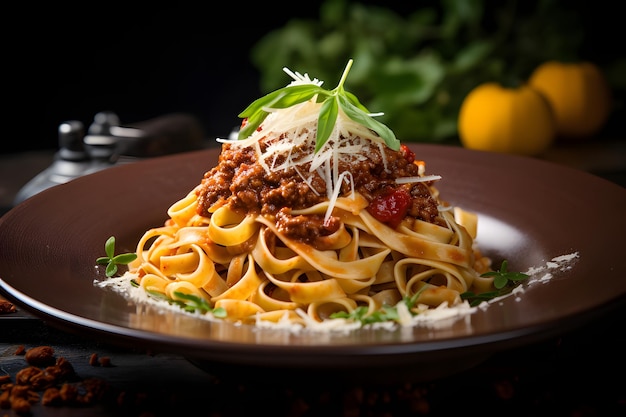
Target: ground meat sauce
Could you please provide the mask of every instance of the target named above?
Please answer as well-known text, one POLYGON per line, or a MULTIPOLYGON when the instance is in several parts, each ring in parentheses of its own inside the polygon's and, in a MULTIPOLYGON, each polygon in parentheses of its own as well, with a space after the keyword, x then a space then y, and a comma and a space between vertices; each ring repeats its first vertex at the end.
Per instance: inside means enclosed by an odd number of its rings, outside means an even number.
MULTIPOLYGON (((259 213, 274 219, 280 231, 295 239, 307 242, 314 242, 317 237, 328 235, 339 229, 338 219, 332 219, 324 225, 324 215, 291 215, 291 209, 303 209, 328 199, 325 180, 316 173, 309 174, 309 162, 297 167, 301 173, 313 176, 309 184, 305 183, 299 173, 293 168, 268 172, 257 160, 256 150, 252 147, 234 146, 225 142, 219 157, 218 165, 207 172, 198 191, 198 211, 201 215, 208 216, 210 207, 217 203, 230 205, 231 209, 245 213, 259 213)), ((407 153, 404 147, 398 152, 385 147, 385 165, 378 146, 373 144, 365 150, 367 158, 353 158, 349 161, 339 161, 339 172, 350 171, 355 189, 369 201, 397 189, 403 189, 409 194, 410 200, 406 215, 416 219, 443 225, 443 220, 438 216, 437 201, 431 196, 426 183, 396 184, 395 179, 401 177, 419 176, 418 166, 412 163, 414 155, 407 153)), ((353 187, 344 180, 340 196, 348 194, 353 187)), ((261 149, 265 146, 261 141, 261 149)))

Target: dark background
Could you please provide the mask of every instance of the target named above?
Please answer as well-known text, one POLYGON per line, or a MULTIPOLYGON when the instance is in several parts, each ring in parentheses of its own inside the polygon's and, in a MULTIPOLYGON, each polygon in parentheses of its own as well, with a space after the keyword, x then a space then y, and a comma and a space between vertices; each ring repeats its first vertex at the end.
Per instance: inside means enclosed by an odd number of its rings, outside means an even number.
MULTIPOLYGON (((13 21, 13 29, 4 29, 5 59, 5 124, 2 153, 58 148, 57 128, 65 120, 79 120, 88 126, 97 112, 107 110, 116 112, 124 125, 175 112, 191 113, 201 122, 208 138, 227 135, 239 122, 237 114, 259 95, 259 71, 250 62, 250 50, 259 39, 273 29, 282 27, 291 18, 317 18, 320 1, 281 3, 264 2, 248 3, 230 1, 218 3, 197 2, 188 4, 184 2, 148 3, 144 5, 104 3, 87 3, 83 6, 65 6, 59 3, 46 3, 42 6, 24 5, 5 15, 5 20, 13 21)), ((600 63, 624 51, 622 14, 618 12, 617 2, 597 1, 563 1, 564 9, 578 12, 584 27, 585 40, 582 55, 600 63)), ((368 1, 367 3, 384 4, 402 13, 431 2, 368 1)))

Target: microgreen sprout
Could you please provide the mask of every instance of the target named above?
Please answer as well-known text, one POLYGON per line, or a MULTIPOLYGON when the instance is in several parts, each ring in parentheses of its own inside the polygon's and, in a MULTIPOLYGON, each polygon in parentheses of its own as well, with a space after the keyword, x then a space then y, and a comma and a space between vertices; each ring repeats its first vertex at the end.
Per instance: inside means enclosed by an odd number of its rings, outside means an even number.
POLYGON ((400 142, 395 136, 392 130, 382 123, 374 119, 366 107, 362 105, 356 96, 344 89, 344 83, 354 60, 350 59, 336 88, 332 90, 327 90, 316 84, 292 85, 287 86, 270 93, 254 101, 243 111, 239 114, 239 118, 245 118, 246 122, 239 131, 238 138, 242 140, 250 136, 261 124, 273 109, 283 109, 309 100, 316 96, 317 103, 322 103, 318 119, 315 149, 316 154, 328 140, 334 128, 340 109, 352 120, 365 126, 377 133, 384 141, 387 146, 394 150, 399 150, 400 142))
MULTIPOLYGON (((519 282, 529 278, 527 274, 508 271, 508 262, 504 259, 498 271, 491 271, 481 274, 482 277, 494 277, 494 286, 497 291, 491 291, 478 294, 469 291, 461 294, 461 299, 469 302, 471 307, 475 307, 484 301, 488 301, 498 296, 506 294, 519 282)), ((330 318, 342 318, 354 321, 359 322, 363 325, 389 321, 399 321, 399 316, 396 306, 383 305, 380 309, 368 315, 368 308, 364 306, 360 306, 350 312, 342 311, 331 314, 330 318)), ((404 297, 403 301, 411 313, 421 292, 428 288, 427 284, 410 297, 404 297)))
POLYGON ((126 253, 115 255, 115 236, 110 236, 105 243, 105 250, 106 256, 97 258, 96 263, 99 264, 106 265, 105 273, 107 277, 111 277, 115 275, 118 271, 118 265, 126 265, 135 260, 137 257, 136 253, 126 253))
MULTIPOLYGON (((225 309, 220 307, 215 308, 208 302, 206 300, 192 294, 185 293, 180 291, 174 291, 173 294, 179 299, 173 299, 160 292, 151 290, 146 290, 147 294, 156 299, 165 301, 172 305, 176 305, 186 312, 211 313, 217 318, 225 318, 227 314, 225 309)), ((139 287, 139 283, 135 279, 131 280, 131 285, 135 287, 139 287)))
POLYGON ((175 291, 173 294, 181 300, 172 300, 174 303, 179 305, 183 310, 191 312, 196 312, 204 313, 211 312, 215 316, 219 318, 224 318, 226 315, 226 310, 223 308, 214 308, 205 300, 197 296, 178 291, 175 291))
MULTIPOLYGON (((362 325, 392 321, 398 322, 400 318, 396 306, 390 306, 385 304, 378 310, 368 315, 368 308, 365 306, 360 306, 350 312, 343 311, 334 313, 332 313, 330 317, 334 319, 338 318, 342 318, 358 322, 362 325)), ((404 297, 402 301, 407 305, 408 311, 412 311, 420 294, 429 286, 425 284, 422 288, 410 297, 404 297)))
POLYGON ((478 294, 470 291, 461 294, 461 299, 469 301, 471 306, 476 306, 483 302, 505 294, 509 292, 516 285, 521 281, 528 279, 530 275, 518 272, 512 272, 508 271, 508 261, 504 259, 498 271, 489 271, 481 274, 481 277, 494 277, 493 284, 497 290, 478 294))

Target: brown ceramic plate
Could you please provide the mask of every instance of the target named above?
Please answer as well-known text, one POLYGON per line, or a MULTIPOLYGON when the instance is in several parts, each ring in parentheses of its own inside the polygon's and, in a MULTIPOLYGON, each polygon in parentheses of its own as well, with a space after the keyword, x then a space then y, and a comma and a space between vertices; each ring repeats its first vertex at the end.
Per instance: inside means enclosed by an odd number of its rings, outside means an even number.
POLYGON ((334 373, 400 377, 433 378, 470 367, 497 351, 538 341, 586 324, 625 299, 626 291, 623 237, 626 227, 626 189, 589 174, 531 158, 466 150, 461 148, 433 145, 411 145, 418 158, 426 160, 428 173, 443 175, 438 187, 444 199, 479 214, 478 245, 497 263, 506 259, 511 270, 522 271, 545 265, 556 256, 578 253, 579 257, 569 269, 557 271, 552 279, 531 286, 519 297, 509 297, 454 323, 438 327, 423 326, 393 331, 381 329, 327 334, 291 333, 223 323, 213 323, 129 302, 118 294, 93 285, 98 276, 94 260, 104 254, 104 243, 111 234, 117 238, 117 252, 132 251, 145 229, 163 224, 168 207, 191 190, 217 161, 218 149, 175 155, 114 167, 44 191, 25 201, 0 218, 0 292, 55 327, 85 334, 115 344, 179 353, 213 369, 237 367, 250 373, 269 366, 276 370, 321 370, 334 373))

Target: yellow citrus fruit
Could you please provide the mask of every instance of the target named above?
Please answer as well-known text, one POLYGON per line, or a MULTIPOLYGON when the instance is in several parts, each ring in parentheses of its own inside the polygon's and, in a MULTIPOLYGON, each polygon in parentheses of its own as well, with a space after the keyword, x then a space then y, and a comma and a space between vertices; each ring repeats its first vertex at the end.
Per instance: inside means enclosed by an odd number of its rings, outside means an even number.
POLYGON ((556 61, 548 61, 535 68, 528 81, 529 85, 541 92, 548 100, 553 108, 556 120, 557 137, 565 139, 580 139, 592 136, 602 128, 608 119, 611 109, 611 93, 603 73, 595 64, 588 62, 567 63, 556 61))
POLYGON ((458 120, 458 129, 459 137, 463 146, 469 149, 526 155, 531 156, 539 154, 551 146, 555 137, 555 122, 551 107, 544 96, 537 91, 525 85, 514 88, 508 88, 494 82, 488 82, 475 87, 465 98, 460 108, 458 120))

